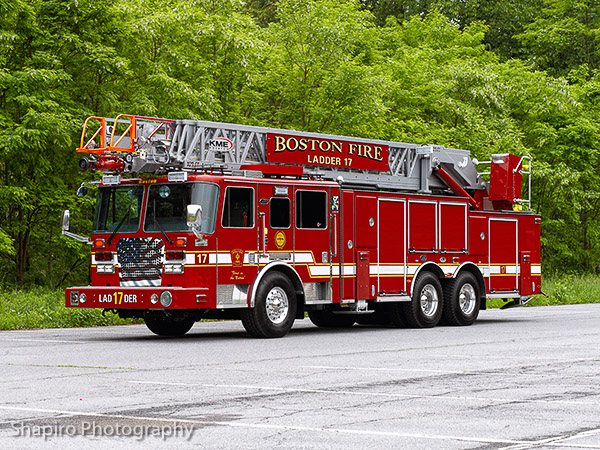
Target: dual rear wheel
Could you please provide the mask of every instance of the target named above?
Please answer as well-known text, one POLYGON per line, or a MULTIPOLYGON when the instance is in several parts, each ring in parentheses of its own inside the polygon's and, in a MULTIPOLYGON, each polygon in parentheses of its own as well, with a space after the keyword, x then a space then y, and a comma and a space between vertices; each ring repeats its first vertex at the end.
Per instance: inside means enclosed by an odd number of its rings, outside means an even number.
POLYGON ((412 298, 410 302, 394 304, 391 308, 390 316, 394 326, 404 326, 403 320, 408 325, 414 328, 432 328, 442 321, 450 325, 462 326, 471 325, 477 318, 479 313, 481 292, 479 283, 473 274, 464 270, 454 279, 444 281, 443 287, 438 277, 430 272, 421 273, 414 282, 412 298))
POLYGON ((450 325, 463 326, 470 325, 477 319, 480 309, 480 295, 481 297, 480 287, 474 275, 469 272, 461 272, 455 279, 447 281, 444 287, 444 304, 443 313, 445 321, 450 325))

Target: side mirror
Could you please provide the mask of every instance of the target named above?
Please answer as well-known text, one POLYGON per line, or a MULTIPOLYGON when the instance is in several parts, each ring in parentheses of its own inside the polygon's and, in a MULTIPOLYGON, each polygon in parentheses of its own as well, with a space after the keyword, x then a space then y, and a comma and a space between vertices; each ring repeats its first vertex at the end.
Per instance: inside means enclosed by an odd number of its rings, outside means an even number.
POLYGON ((196 205, 192 204, 187 206, 187 225, 193 232, 199 238, 201 234, 200 229, 202 218, 202 208, 200 205, 196 205))
POLYGON ((76 195, 78 198, 82 198, 87 194, 88 190, 88 188, 84 185, 82 184, 78 189, 76 193, 76 195))
POLYGON ((67 209, 62 212, 61 219, 61 226, 63 234, 64 234, 64 232, 69 230, 70 226, 70 211, 67 209))
POLYGON ((202 207, 199 205, 192 204, 187 206, 187 225, 191 227, 192 225, 201 226, 202 207))
POLYGON ((62 212, 61 219, 61 224, 62 234, 74 239, 80 242, 90 245, 92 244, 89 238, 72 233, 69 231, 70 225, 70 213, 68 209, 62 212))

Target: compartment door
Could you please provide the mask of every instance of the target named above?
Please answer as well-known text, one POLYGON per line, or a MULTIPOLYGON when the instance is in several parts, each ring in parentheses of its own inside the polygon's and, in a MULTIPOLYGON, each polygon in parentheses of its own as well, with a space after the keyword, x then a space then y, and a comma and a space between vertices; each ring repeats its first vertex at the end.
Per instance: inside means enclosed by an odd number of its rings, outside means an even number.
POLYGON ((378 256, 377 270, 378 274, 378 292, 383 292, 387 295, 403 295, 407 292, 406 283, 406 201, 402 199, 380 198, 378 205, 378 244, 377 248, 378 256))
POLYGON ((519 279, 520 279, 519 291, 521 295, 530 295, 534 294, 535 290, 535 283, 531 274, 531 251, 520 251, 519 279))
POLYGON ((408 205, 408 214, 409 218, 408 231, 408 253, 438 253, 438 205, 436 201, 418 200, 409 200, 408 205))
POLYGON ((455 202, 440 202, 439 207, 439 244, 441 253, 467 253, 467 204, 455 202))
POLYGON ((519 281, 518 274, 518 223, 516 219, 498 219, 490 218, 489 223, 489 266, 490 280, 489 284, 491 292, 497 292, 518 291, 518 285, 519 281))
POLYGON ((355 198, 356 202, 356 241, 357 245, 356 249, 357 271, 357 299, 361 300, 377 298, 377 274, 375 273, 377 264, 377 251, 376 253, 378 224, 377 208, 378 204, 377 197, 368 195, 363 195, 357 194, 355 198))
POLYGON ((370 280, 370 261, 371 249, 362 249, 357 251, 357 299, 362 300, 371 299, 375 293, 372 290, 370 280))

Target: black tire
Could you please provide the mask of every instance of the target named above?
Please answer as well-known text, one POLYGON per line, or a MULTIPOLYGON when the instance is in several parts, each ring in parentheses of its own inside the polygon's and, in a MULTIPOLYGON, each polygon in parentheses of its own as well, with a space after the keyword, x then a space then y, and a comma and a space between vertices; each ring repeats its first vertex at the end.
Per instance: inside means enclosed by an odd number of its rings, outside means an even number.
POLYGON ((356 320, 356 316, 351 314, 335 314, 331 311, 327 310, 312 310, 308 312, 309 318, 313 324, 319 327, 330 328, 349 328, 353 326, 356 320))
POLYGON ((405 328, 409 325, 405 316, 403 303, 391 303, 384 306, 386 306, 385 310, 387 314, 388 321, 393 327, 398 328, 405 328))
POLYGON ((416 328, 428 328, 435 327, 439 322, 442 316, 443 310, 443 300, 441 284, 437 276, 430 272, 422 272, 413 283, 413 294, 410 302, 405 303, 401 303, 402 309, 405 318, 409 326, 416 328))
POLYGON ((446 281, 444 288, 444 307, 443 312, 445 321, 450 325, 461 326, 472 325, 478 316, 480 308, 480 299, 481 293, 479 284, 473 273, 462 271, 455 279, 446 281))
POLYGON ((188 316, 181 316, 174 313, 168 315, 163 312, 150 312, 144 315, 144 320, 148 329, 158 336, 170 337, 181 336, 185 335, 190 330, 196 321, 188 316))
POLYGON ((258 287, 255 299, 255 307, 241 310, 241 319, 244 327, 251 336, 259 338, 275 338, 282 337, 288 333, 292 327, 295 319, 297 306, 296 294, 292 284, 286 276, 276 271, 272 271, 266 274, 258 287))

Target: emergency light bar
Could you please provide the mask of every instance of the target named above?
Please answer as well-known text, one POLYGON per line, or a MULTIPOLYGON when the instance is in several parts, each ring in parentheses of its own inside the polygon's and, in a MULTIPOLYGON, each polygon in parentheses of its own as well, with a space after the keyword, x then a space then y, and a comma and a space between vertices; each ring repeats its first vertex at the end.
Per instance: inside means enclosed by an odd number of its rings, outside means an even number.
POLYGON ((169 173, 168 174, 168 181, 173 182, 183 182, 187 181, 187 172, 171 172, 169 173))
POLYGON ((121 180, 121 176, 119 175, 106 175, 102 177, 102 183, 105 185, 116 185, 120 184, 121 180))

